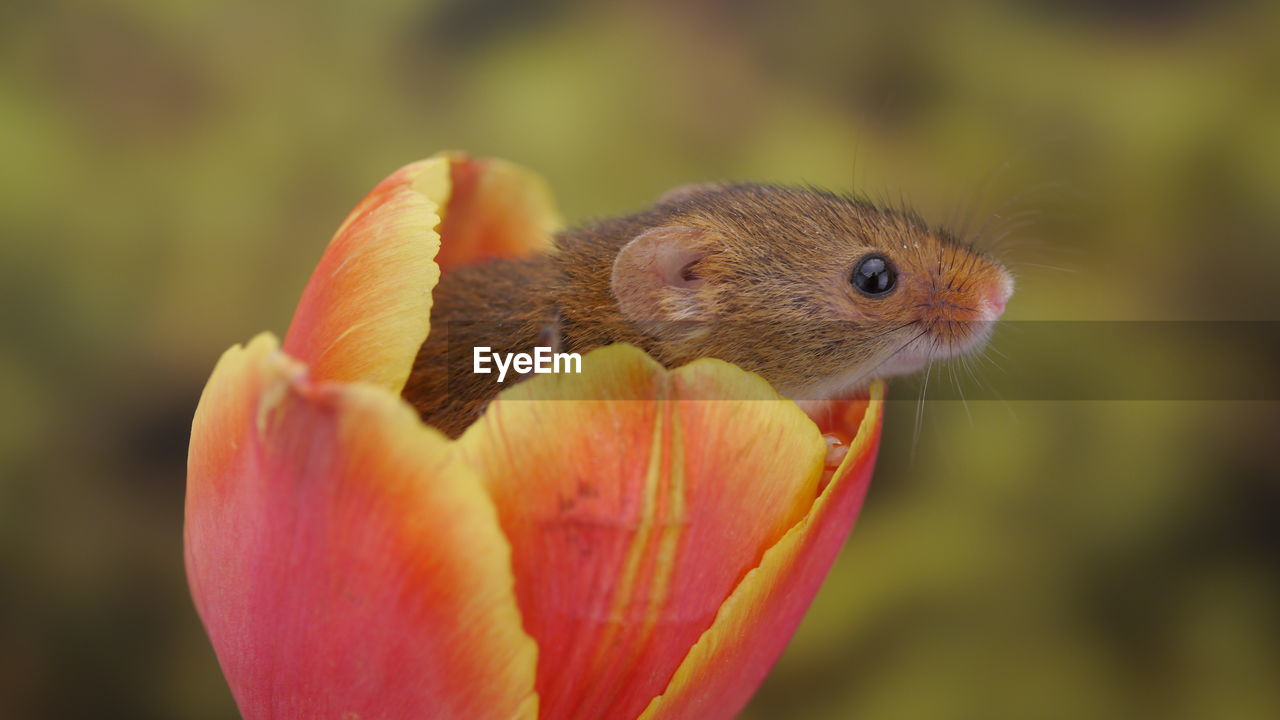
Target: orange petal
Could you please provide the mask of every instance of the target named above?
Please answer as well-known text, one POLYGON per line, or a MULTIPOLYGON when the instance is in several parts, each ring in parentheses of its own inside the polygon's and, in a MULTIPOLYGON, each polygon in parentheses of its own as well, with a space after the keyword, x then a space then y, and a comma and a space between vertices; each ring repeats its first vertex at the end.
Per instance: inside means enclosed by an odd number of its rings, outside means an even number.
POLYGON ((436 261, 444 272, 459 265, 475 263, 498 257, 519 257, 550 249, 552 233, 562 224, 549 189, 541 177, 519 166, 498 159, 472 159, 461 153, 449 153, 451 193, 440 231, 444 240, 436 261))
POLYGON ((424 194, 413 187, 418 180, 439 186, 438 178, 448 174, 447 162, 440 158, 407 165, 377 186, 348 217, 330 243, 312 275, 296 309, 284 345, 284 350, 307 366, 315 380, 367 381, 398 392, 407 380, 415 356, 428 332, 432 292, 440 273, 432 261, 439 247, 439 208, 446 196, 424 194))
POLYGON ((419 423, 414 412, 386 390, 362 384, 310 383, 302 366, 277 352, 275 340, 266 335, 224 354, 205 389, 192 428, 186 506, 186 566, 194 600, 243 717, 253 719, 537 717, 536 648, 522 629, 513 591, 509 549, 498 527, 496 513, 476 475, 460 462, 453 444, 419 423))
POLYGON ((544 183, 534 174, 500 160, 474 160, 457 153, 445 153, 401 168, 375 187, 348 216, 331 241, 305 289, 284 342, 284 350, 308 366, 314 380, 367 381, 399 392, 407 380, 415 357, 428 332, 433 290, 441 268, 497 255, 521 255, 546 247, 558 220, 544 183))
POLYGON ((662 696, 654 699, 641 717, 645 720, 696 718, 710 720, 733 718, 740 712, 786 646, 835 559, 856 518, 871 477, 878 446, 883 410, 884 385, 875 383, 847 456, 809 514, 765 554, 759 566, 748 574, 724 604, 710 629, 702 636, 681 665, 662 696))
POLYGON ((539 376, 502 394, 459 442, 488 485, 513 552, 517 596, 527 631, 538 641, 540 656, 537 686, 545 718, 635 718, 664 687, 692 645, 712 623, 723 601, 760 559, 812 506, 826 448, 813 424, 791 402, 781 399, 763 380, 717 360, 703 360, 670 373, 634 347, 613 345, 584 356, 583 375, 539 376))

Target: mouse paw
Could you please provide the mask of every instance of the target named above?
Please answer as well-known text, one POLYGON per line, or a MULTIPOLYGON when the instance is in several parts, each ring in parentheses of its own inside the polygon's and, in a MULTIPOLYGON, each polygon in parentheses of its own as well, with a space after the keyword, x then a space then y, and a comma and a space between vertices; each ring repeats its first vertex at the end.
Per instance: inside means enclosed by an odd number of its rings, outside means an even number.
POLYGON ((824 434, 823 438, 827 446, 824 462, 825 469, 832 470, 837 468, 849 452, 849 444, 838 436, 834 434, 824 434))

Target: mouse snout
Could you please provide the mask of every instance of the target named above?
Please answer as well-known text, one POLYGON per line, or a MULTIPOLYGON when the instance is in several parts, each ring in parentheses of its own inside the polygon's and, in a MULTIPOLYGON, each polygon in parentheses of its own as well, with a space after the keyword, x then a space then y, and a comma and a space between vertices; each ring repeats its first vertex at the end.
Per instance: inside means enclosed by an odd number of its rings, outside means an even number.
POLYGON ((1014 285, 1012 278, 1007 271, 1001 269, 996 279, 983 291, 981 299, 981 314, 986 322, 994 321, 1001 317, 1009 300, 1013 293, 1014 285))

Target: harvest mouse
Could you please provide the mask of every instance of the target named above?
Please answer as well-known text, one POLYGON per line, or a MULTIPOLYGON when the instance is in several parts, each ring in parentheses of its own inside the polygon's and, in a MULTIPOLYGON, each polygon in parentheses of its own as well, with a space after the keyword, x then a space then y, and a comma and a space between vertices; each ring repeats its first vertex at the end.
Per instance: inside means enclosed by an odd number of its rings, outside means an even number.
POLYGON ((1012 293, 1013 279, 1000 263, 907 212, 884 209, 862 200, 813 189, 751 184, 692 185, 669 192, 648 210, 561 232, 549 253, 528 258, 500 260, 456 269, 445 275, 434 291, 430 332, 403 393, 428 423, 455 437, 477 418, 494 395, 513 382, 473 372, 472 349, 482 345, 497 353, 524 353, 552 338, 557 350, 581 353, 620 341, 638 346, 669 368, 703 357, 716 357, 758 374, 807 411, 880 378, 918 371, 932 360, 972 351, 983 346, 1012 293))

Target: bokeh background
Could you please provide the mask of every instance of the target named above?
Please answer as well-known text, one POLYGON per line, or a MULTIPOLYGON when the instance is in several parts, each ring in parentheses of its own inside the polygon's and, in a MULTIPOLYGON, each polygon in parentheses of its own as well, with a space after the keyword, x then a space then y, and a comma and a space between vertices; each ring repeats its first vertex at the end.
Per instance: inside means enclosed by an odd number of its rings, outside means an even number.
MULTIPOLYGON (((1280 320, 1275 283, 1280 274, 1280 8, 1274 2, 1088 1, 851 4, 842 0, 590 3, 549 0, 311 3, 21 0, 0 5, 0 472, 0 718, 235 718, 235 709, 187 595, 180 554, 185 452, 191 412, 220 351, 267 328, 281 334, 312 265, 345 212, 392 168, 447 147, 509 158, 544 172, 570 221, 636 209, 672 185, 725 178, 810 182, 910 203, 935 223, 970 216, 1020 277, 1009 315, 1014 321, 1280 320)), ((792 645, 744 718, 1280 718, 1280 415, 1276 403, 1015 399, 892 403, 880 467, 857 529, 792 645)), ((1186 331, 1160 357, 1163 366, 1204 371, 1206 338, 1186 331)), ((1140 372, 1121 341, 1095 347, 1090 372, 1140 372)), ((992 354, 977 371, 997 378, 1016 358, 992 354)))

